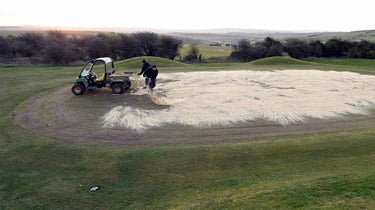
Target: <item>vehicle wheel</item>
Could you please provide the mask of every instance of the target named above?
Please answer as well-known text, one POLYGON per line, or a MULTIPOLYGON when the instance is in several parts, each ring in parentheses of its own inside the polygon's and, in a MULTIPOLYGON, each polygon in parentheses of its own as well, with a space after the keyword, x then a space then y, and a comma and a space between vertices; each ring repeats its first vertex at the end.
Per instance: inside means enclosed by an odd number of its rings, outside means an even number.
POLYGON ((84 85, 80 83, 77 83, 73 85, 71 89, 72 92, 76 95, 80 95, 84 94, 84 93, 86 89, 84 85))
POLYGON ((124 85, 124 89, 129 89, 131 85, 131 81, 126 81, 124 85))
POLYGON ((112 85, 112 92, 115 94, 122 94, 124 91, 124 85, 120 83, 115 83, 117 84, 112 85))

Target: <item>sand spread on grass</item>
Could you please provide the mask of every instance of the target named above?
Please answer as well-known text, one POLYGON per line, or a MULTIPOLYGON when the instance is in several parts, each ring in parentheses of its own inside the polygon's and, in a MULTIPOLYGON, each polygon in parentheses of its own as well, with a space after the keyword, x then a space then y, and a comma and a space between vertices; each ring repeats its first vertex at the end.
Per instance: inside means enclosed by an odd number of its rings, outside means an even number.
POLYGON ((239 71, 197 72, 160 74, 157 80, 157 86, 153 92, 140 88, 131 94, 139 95, 148 94, 155 104, 166 105, 164 109, 152 110, 146 110, 130 106, 117 106, 103 116, 103 127, 121 126, 139 131, 143 131, 149 128, 169 124, 177 124, 204 127, 221 124, 226 125, 232 123, 262 119, 285 125, 296 122, 302 122, 308 117, 321 119, 341 116, 345 114, 366 114, 369 109, 375 107, 375 76, 363 75, 351 72, 345 72, 310 70, 255 71, 247 70, 239 71))

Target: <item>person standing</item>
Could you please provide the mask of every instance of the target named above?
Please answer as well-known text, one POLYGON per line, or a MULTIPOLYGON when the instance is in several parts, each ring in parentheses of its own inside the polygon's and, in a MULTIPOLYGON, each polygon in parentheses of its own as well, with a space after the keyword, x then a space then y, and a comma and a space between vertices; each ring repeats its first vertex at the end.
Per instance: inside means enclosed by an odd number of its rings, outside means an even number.
POLYGON ((144 78, 145 77, 145 78, 145 84, 144 88, 146 88, 149 82, 148 80, 150 79, 147 77, 146 78, 145 75, 145 73, 147 70, 152 68, 152 65, 145 60, 142 60, 142 66, 140 74, 139 72, 138 75, 142 75, 142 73, 144 78))
POLYGON ((158 70, 156 66, 157 65, 152 65, 152 67, 148 69, 144 72, 144 76, 148 79, 148 84, 151 90, 156 86, 156 78, 158 75, 158 70))

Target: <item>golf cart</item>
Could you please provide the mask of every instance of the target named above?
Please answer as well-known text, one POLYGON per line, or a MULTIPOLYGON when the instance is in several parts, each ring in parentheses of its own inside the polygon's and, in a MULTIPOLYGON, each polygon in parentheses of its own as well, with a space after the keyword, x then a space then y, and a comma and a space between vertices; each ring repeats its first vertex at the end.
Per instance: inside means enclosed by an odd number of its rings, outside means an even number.
POLYGON ((81 70, 73 85, 71 89, 75 95, 80 95, 84 94, 86 90, 99 88, 106 87, 111 88, 114 94, 122 94, 126 88, 127 90, 131 86, 131 82, 129 78, 133 72, 125 72, 122 74, 115 74, 114 61, 109 57, 103 57, 94 59, 88 61, 81 70), (96 72, 102 72, 99 78, 96 74, 96 72))

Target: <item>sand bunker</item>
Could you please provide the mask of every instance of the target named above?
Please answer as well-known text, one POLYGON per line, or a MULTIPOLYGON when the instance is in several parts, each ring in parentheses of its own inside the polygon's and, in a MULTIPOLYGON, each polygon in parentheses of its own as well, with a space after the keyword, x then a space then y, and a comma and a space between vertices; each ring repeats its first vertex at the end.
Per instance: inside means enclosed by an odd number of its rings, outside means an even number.
POLYGON ((375 76, 362 75, 350 72, 344 72, 309 70, 259 71, 237 71, 199 72, 159 74, 157 87, 151 94, 142 88, 131 94, 149 94, 151 100, 160 105, 167 105, 164 109, 152 110, 146 110, 130 106, 118 106, 109 111, 103 118, 103 127, 121 126, 139 131, 143 131, 151 127, 169 124, 178 124, 204 127, 220 124, 224 125, 232 123, 262 119, 285 125, 296 122, 303 121, 307 118, 317 118, 321 119, 341 116, 345 114, 365 114, 371 108, 375 107, 375 76))

